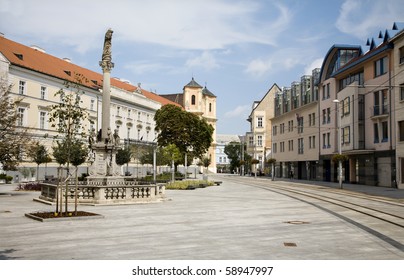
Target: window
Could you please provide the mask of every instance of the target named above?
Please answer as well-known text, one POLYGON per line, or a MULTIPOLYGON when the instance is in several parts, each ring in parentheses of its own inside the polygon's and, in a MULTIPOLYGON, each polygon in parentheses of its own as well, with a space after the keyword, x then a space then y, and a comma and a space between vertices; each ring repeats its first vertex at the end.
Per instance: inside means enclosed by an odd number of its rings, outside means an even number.
POLYGON ((379 143, 379 138, 378 125, 376 122, 374 125, 374 143, 379 143))
POLYGON ((331 148, 330 141, 330 133, 324 133, 323 136, 323 149, 331 148))
POLYGON ((315 136, 309 136, 309 149, 314 149, 316 147, 315 142, 315 136))
POLYGON ((273 146, 273 152, 276 153, 277 153, 277 143, 274 143, 273 146))
POLYGON ((400 121, 398 122, 399 134, 399 141, 404 141, 404 121, 400 121))
POLYGON ((304 152, 304 144, 303 140, 304 140, 303 138, 299 138, 298 141, 298 154, 303 154, 304 152))
POLYGON ((131 128, 129 127, 127 127, 127 138, 130 139, 131 133, 131 128))
POLYGON ((94 110, 95 108, 95 99, 91 99, 90 104, 90 110, 94 110))
POLYGON ((46 99, 47 88, 45 86, 41 86, 40 97, 42 99, 46 99))
POLYGON ((262 128, 263 126, 263 118, 261 117, 257 117, 257 127, 262 128))
POLYGON ((209 112, 212 112, 212 103, 209 103, 209 112))
POLYGON ((303 133, 303 126, 304 118, 302 117, 300 117, 297 119, 298 123, 298 133, 303 133))
POLYGON ((191 97, 191 105, 195 105, 196 103, 196 97, 197 96, 193 95, 191 97))
POLYGON ((39 115, 39 127, 40 129, 44 129, 48 128, 45 126, 47 125, 46 116, 47 113, 43 111, 41 111, 39 115))
POLYGON ((327 123, 330 123, 331 121, 331 108, 327 108, 327 123))
POLYGON ((288 145, 289 151, 293 151, 293 140, 289 140, 288 143, 288 145))
POLYGON ((262 147, 262 142, 264 141, 262 141, 263 139, 262 135, 258 135, 257 138, 257 145, 260 147, 262 147))
POLYGON ((330 97, 330 84, 327 84, 326 87, 326 99, 329 99, 330 97))
POLYGON ((404 63, 404 47, 401 47, 399 50, 399 63, 402 64, 404 63))
POLYGON ((343 100, 342 111, 341 117, 346 116, 344 115, 349 115, 350 111, 350 97, 348 97, 343 100))
POLYGON ((254 140, 252 136, 249 136, 249 146, 253 146, 254 144, 254 140))
POLYGON ((24 95, 26 90, 26 82, 24 81, 19 81, 19 94, 24 95))
POLYGON ((284 152, 285 151, 285 147, 284 142, 280 142, 280 152, 284 152))
POLYGON ((315 126, 316 124, 315 117, 315 113, 312 113, 312 126, 315 126))
POLYGON ((283 122, 281 125, 280 123, 280 134, 283 134, 284 132, 284 130, 285 126, 283 122))
POLYGON ((375 77, 377 77, 386 73, 387 73, 388 65, 388 63, 387 56, 375 61, 375 77))
POLYGON ((382 142, 387 142, 388 140, 388 125, 387 121, 383 121, 385 122, 382 122, 382 142))
POLYGON ((345 127, 342 129, 343 138, 342 140, 344 144, 349 144, 350 142, 350 126, 346 126, 348 127, 345 127))
POLYGON ((326 109, 323 109, 322 112, 322 117, 323 115, 322 122, 324 124, 326 124, 327 120, 327 116, 326 109))
POLYGON ((276 136, 277 134, 277 126, 275 126, 277 125, 273 126, 273 136, 276 136))
POLYGON ((121 110, 121 107, 117 106, 117 111, 116 115, 119 116, 120 116, 121 111, 120 113, 121 110))
POLYGON ((404 101, 404 84, 400 84, 400 89, 399 87, 400 95, 400 101, 404 101))
POLYGON ((18 108, 17 115, 17 126, 24 126, 25 124, 25 108, 18 108))

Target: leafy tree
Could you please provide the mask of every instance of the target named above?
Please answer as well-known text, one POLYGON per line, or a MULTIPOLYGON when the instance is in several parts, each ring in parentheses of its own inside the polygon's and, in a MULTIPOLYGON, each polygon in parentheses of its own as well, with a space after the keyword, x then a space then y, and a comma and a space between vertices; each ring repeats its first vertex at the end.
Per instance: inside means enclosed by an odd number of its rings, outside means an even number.
POLYGON ((82 164, 86 161, 88 154, 88 146, 86 145, 81 141, 77 139, 74 139, 70 147, 71 148, 70 155, 72 165, 76 167, 75 174, 75 215, 77 215, 77 210, 78 198, 77 200, 78 192, 78 166, 82 164))
MULTIPOLYGON (((81 99, 81 95, 85 92, 81 89, 81 85, 87 82, 87 80, 82 74, 75 74, 74 82, 64 82, 65 89, 61 89, 54 94, 60 98, 60 103, 51 107, 50 118, 51 126, 57 128, 59 135, 63 140, 60 144, 58 143, 57 149, 63 149, 63 151, 58 151, 57 154, 61 157, 65 157, 65 161, 59 157, 58 163, 65 162, 67 171, 70 169, 70 164, 72 164, 75 159, 75 153, 73 149, 77 143, 77 139, 85 139, 86 135, 83 125, 84 121, 87 120, 91 123, 93 122, 89 119, 89 115, 86 109, 81 107, 82 102, 81 99)), ((68 180, 66 180, 65 207, 65 213, 68 214, 68 180)))
POLYGON ((38 175, 37 180, 38 182, 39 176, 39 165, 45 163, 49 162, 49 155, 47 150, 45 146, 40 144, 38 143, 40 142, 36 142, 33 146, 31 146, 28 152, 28 154, 37 165, 37 169, 36 174, 38 175))
POLYGON ((27 133, 27 129, 18 125, 18 116, 16 108, 21 100, 21 99, 12 101, 11 95, 11 85, 8 85, 5 79, 1 78, 0 81, 0 163, 3 167, 4 170, 17 170, 17 167, 20 161, 20 157, 22 150, 22 142, 25 146, 29 146, 31 141, 31 136, 27 133))
POLYGON ((175 179, 175 167, 174 165, 175 161, 179 161, 181 158, 181 153, 178 147, 174 144, 170 144, 164 147, 163 146, 162 152, 164 157, 171 160, 172 172, 172 180, 174 183, 175 179))
POLYGON ((131 159, 132 154, 131 150, 129 146, 125 146, 123 149, 119 149, 117 152, 116 157, 116 163, 121 166, 122 165, 129 163, 131 159))
POLYGON ((175 105, 168 104, 159 109, 156 113, 154 119, 156 122, 156 130, 158 134, 157 140, 159 145, 164 147, 170 144, 174 144, 182 154, 188 153, 189 150, 192 150, 195 157, 201 158, 209 148, 213 140, 212 136, 214 128, 203 119, 193 113, 187 112, 175 105))
POLYGON ((225 146, 224 151, 224 152, 230 160, 230 171, 233 172, 236 168, 240 166, 241 156, 241 147, 239 142, 231 142, 225 146))

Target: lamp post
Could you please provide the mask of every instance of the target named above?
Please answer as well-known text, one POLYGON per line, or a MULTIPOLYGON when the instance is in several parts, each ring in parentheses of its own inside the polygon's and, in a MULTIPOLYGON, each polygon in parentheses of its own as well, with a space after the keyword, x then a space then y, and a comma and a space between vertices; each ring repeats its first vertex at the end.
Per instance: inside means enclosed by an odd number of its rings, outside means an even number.
MULTIPOLYGON (((340 112, 339 103, 340 105, 340 100, 336 99, 332 101, 337 104, 337 117, 338 135, 337 139, 338 143, 338 151, 339 155, 342 155, 342 151, 341 134, 341 127, 340 112)), ((340 157, 338 165, 339 186, 341 190, 343 188, 342 183, 342 162, 340 157)))

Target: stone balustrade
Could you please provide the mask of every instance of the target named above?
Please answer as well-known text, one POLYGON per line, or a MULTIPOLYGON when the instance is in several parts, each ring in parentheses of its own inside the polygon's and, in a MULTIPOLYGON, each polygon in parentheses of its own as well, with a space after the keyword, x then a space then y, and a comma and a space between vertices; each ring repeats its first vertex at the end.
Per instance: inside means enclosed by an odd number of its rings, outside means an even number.
MULTIPOLYGON (((141 202, 148 202, 159 201, 165 198, 165 184, 140 185, 135 181, 122 181, 119 183, 114 180, 107 182, 102 182, 94 180, 96 181, 90 181, 78 184, 77 191, 78 203, 85 204, 121 204, 141 202)), ((41 194, 39 199, 56 203, 57 185, 52 183, 41 183, 41 194)), ((75 198, 75 185, 69 183, 68 188, 68 201, 73 203, 75 198)), ((59 186, 59 192, 62 191, 64 200, 66 196, 66 186, 59 186)))

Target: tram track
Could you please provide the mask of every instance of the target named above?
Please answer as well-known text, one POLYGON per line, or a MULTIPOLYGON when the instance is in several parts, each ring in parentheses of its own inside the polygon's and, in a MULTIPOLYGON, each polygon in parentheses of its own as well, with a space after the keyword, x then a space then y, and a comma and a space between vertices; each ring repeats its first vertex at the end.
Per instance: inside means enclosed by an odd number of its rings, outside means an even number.
POLYGON ((284 195, 289 197, 314 206, 358 227, 379 238, 400 250, 404 252, 404 235, 402 230, 404 229, 404 217, 401 213, 404 208, 404 204, 380 199, 376 199, 366 195, 355 194, 351 196, 351 193, 337 190, 328 191, 307 185, 296 184, 290 181, 291 186, 287 186, 280 183, 276 183, 272 181, 256 180, 253 181, 242 178, 226 178, 227 180, 238 183, 284 195))

